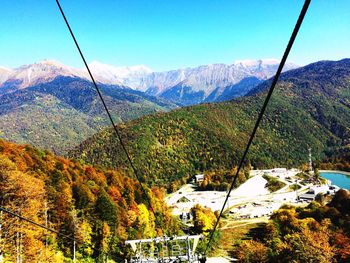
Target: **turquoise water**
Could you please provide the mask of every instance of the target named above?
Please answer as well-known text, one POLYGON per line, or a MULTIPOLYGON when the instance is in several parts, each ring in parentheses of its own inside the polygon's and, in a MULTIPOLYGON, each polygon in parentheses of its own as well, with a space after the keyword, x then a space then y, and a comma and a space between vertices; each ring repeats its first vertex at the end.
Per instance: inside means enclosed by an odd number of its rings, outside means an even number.
POLYGON ((330 180, 332 185, 337 185, 338 187, 350 190, 350 176, 343 174, 335 172, 322 172, 320 173, 323 178, 330 180))

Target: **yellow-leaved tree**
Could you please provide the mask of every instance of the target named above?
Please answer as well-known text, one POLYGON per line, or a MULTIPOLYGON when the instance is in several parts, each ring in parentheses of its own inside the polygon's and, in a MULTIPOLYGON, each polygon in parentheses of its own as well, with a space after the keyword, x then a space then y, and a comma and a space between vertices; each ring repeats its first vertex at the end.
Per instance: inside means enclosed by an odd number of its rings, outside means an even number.
MULTIPOLYGON (((0 200, 1 206, 5 208, 41 224, 45 224, 45 187, 43 181, 36 178, 27 173, 22 172, 16 169, 14 163, 5 156, 0 156, 0 200)), ((46 238, 47 234, 45 230, 11 215, 2 212, 1 217, 1 231, 0 248, 3 252, 5 261, 14 261, 19 260, 23 262, 37 262, 41 261, 50 262, 54 262, 54 252, 49 246, 45 246, 46 238)))
POLYGON ((136 207, 138 207, 139 213, 137 220, 138 220, 138 225, 140 230, 142 230, 143 238, 155 237, 155 227, 154 216, 147 208, 144 204, 140 204, 136 207))
POLYGON ((191 210, 192 216, 193 214, 194 229, 196 233, 204 233, 209 231, 212 230, 216 221, 216 217, 215 215, 210 208, 206 208, 199 205, 195 205, 191 210))

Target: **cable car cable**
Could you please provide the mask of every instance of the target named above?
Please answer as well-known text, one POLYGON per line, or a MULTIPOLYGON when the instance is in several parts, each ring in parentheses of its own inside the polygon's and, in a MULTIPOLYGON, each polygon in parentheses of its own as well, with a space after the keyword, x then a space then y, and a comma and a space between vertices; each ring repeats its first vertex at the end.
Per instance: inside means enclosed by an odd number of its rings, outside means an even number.
POLYGON ((246 156, 248 152, 254 138, 257 130, 264 114, 277 82, 287 59, 289 54, 297 35, 307 11, 310 4, 311 0, 305 0, 304 4, 301 11, 295 26, 286 48, 283 56, 276 73, 274 77, 267 95, 256 122, 243 155, 240 161, 237 171, 235 175, 224 202, 222 208, 211 233, 205 250, 205 254, 210 246, 216 229, 219 223, 221 217, 224 211, 225 206, 232 190, 237 181, 238 175, 246 159, 246 156))
POLYGON ((117 127, 107 106, 100 90, 92 74, 83 54, 79 45, 72 30, 64 12, 59 2, 59 0, 56 0, 57 5, 63 18, 72 38, 81 57, 90 77, 92 81, 94 87, 97 92, 100 99, 111 123, 113 127, 114 131, 118 138, 121 146, 133 171, 135 176, 139 183, 148 201, 150 209, 157 218, 155 211, 152 206, 150 198, 140 179, 138 171, 134 165, 127 149, 123 141, 120 133, 117 127))

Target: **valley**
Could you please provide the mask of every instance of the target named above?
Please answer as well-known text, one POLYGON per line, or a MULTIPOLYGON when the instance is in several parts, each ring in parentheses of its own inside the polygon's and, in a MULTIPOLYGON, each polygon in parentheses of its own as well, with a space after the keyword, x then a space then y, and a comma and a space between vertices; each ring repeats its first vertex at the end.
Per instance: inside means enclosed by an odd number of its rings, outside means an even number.
POLYGON ((342 263, 350 263, 350 63, 349 0, 327 1, 298 0, 294 1, 114 1, 56 0, 49 1, 2 1, 0 11, 1 32, 0 51, 0 263, 342 263))
MULTIPOLYGON (((294 170, 290 171, 286 170, 282 172, 273 172, 273 170, 252 170, 249 179, 236 188, 232 191, 226 205, 225 209, 231 214, 230 217, 241 219, 259 217, 271 215, 273 211, 278 210, 283 204, 297 203, 298 197, 301 193, 307 192, 309 188, 315 186, 311 184, 302 185, 296 192, 291 187, 296 181, 299 182, 301 180, 294 176, 302 171, 294 170), (267 181, 263 177, 264 174, 272 176, 280 181, 285 182, 285 186, 277 191, 271 192, 266 188, 267 181), (286 177, 290 178, 293 182, 286 181, 286 177)), ((179 216, 184 213, 189 213, 191 208, 197 204, 210 208, 213 212, 221 209, 227 195, 227 191, 202 191, 197 188, 195 184, 187 184, 174 193, 168 196, 165 200, 168 206, 172 208, 173 214, 179 216)))
MULTIPOLYGON (((167 235, 204 235, 204 240, 199 244, 198 252, 203 253, 206 240, 214 224, 236 170, 238 162, 264 98, 270 80, 260 82, 246 94, 242 93, 234 100, 183 107, 168 101, 125 86, 99 84, 133 162, 141 176, 142 188, 134 176, 118 140, 110 129, 102 108, 89 81, 77 76, 56 76, 52 79, 27 87, 7 85, 0 96, 1 104, 0 124, 2 138, 43 146, 44 150, 26 145, 0 140, 0 168, 2 200, 5 207, 24 214, 38 222, 45 222, 45 203, 49 204, 50 226, 64 233, 77 233, 78 261, 103 257, 110 257, 118 261, 130 257, 132 248, 124 244, 126 240, 167 235), (57 156, 46 149, 51 149, 59 154, 64 153, 69 159, 57 156), (10 203, 9 195, 25 206, 18 209, 20 203, 10 203), (192 175, 197 175, 201 182, 193 183, 192 175)), ((349 101, 350 59, 338 61, 322 61, 283 73, 235 187, 228 200, 223 218, 208 254, 208 262, 246 257, 236 251, 262 249, 251 254, 266 258, 268 246, 275 254, 270 258, 278 258, 287 251, 259 239, 265 235, 273 235, 291 250, 290 240, 285 239, 283 229, 273 232, 273 224, 282 225, 283 213, 288 214, 298 232, 297 237, 308 238, 309 225, 304 225, 311 220, 319 236, 323 234, 324 221, 318 221, 307 213, 318 213, 330 219, 337 230, 329 230, 334 241, 349 226, 338 223, 337 218, 347 218, 346 210, 336 200, 348 197, 341 191, 336 194, 327 186, 319 186, 298 175, 305 173, 309 152, 308 147, 312 147, 315 168, 347 170, 348 164, 350 132, 347 127, 350 122, 349 101), (328 212, 329 207, 314 193, 325 187, 333 194, 325 197, 334 207, 338 217, 328 212), (311 189, 313 202, 300 200, 309 197, 311 189), (288 168, 271 169, 282 165, 288 168)), ((10 245, 15 235, 20 232, 29 245, 22 253, 23 257, 50 262, 61 262, 73 256, 72 243, 54 234, 48 236, 49 244, 40 237, 45 233, 27 224, 28 231, 20 230, 23 225, 19 224, 5 234, 10 245), (33 244, 50 254, 51 260, 37 252, 33 244)), ((8 229, 12 219, 11 215, 6 215, 3 226, 8 229)), ((9 245, 7 257, 13 258, 17 253, 9 245)), ((344 251, 344 244, 333 243, 344 251)))

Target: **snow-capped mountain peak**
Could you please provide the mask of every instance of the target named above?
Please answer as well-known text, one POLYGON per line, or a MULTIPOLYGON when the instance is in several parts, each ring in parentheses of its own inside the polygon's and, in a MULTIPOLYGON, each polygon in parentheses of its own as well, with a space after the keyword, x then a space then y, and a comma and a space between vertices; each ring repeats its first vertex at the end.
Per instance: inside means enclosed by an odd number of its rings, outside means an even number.
POLYGON ((0 85, 7 80, 10 75, 12 74, 13 70, 2 66, 0 66, 0 85))
MULTIPOLYGON (((97 82, 105 84, 110 84, 129 87, 133 89, 143 91, 149 94, 163 97, 181 103, 183 97, 192 98, 193 94, 197 94, 198 104, 208 98, 214 100, 223 93, 225 89, 229 86, 235 85, 247 78, 256 78, 259 82, 271 77, 275 74, 279 64, 279 61, 275 59, 261 59, 259 60, 242 60, 236 61, 232 64, 216 64, 202 65, 197 67, 180 69, 161 72, 154 72, 149 68, 143 65, 129 66, 114 66, 95 61, 91 62, 89 65, 91 72, 97 82)), ((85 68, 78 69, 67 66, 55 60, 44 60, 33 64, 23 66, 13 70, 0 69, 0 82, 1 86, 6 86, 8 91, 23 88, 52 80, 58 76, 67 76, 83 78, 91 81, 85 68)), ((290 69, 298 67, 288 62, 284 67, 284 71, 290 69)), ((246 81, 251 86, 252 82, 246 81)), ((192 103, 191 98, 188 103, 192 103)))
POLYGON ((118 83, 122 83, 128 79, 137 77, 141 77, 145 75, 149 74, 154 71, 143 65, 130 66, 126 66, 118 67, 102 63, 97 61, 94 61, 89 64, 90 71, 91 70, 93 75, 96 76, 97 80, 104 83, 114 84, 118 83))
POLYGON ((23 88, 52 80, 58 76, 71 76, 82 77, 82 71, 66 66, 60 62, 53 60, 44 60, 33 64, 25 65, 13 70, 12 71, 7 78, 6 82, 10 85, 14 82, 17 88, 23 88))
POLYGON ((0 66, 0 70, 5 71, 10 71, 12 70, 8 68, 3 66, 0 66))
POLYGON ((105 64, 102 63, 97 61, 94 61, 89 64, 90 69, 94 71, 98 75, 110 74, 121 79, 130 77, 132 75, 148 74, 154 71, 151 70, 151 69, 143 65, 130 66, 122 67, 117 67, 105 64))
POLYGON ((238 60, 234 61, 233 65, 240 66, 251 67, 261 65, 274 65, 279 64, 280 61, 276 59, 266 59, 252 60, 248 59, 246 60, 238 60))
MULTIPOLYGON (((280 61, 280 60, 270 58, 270 59, 249 60, 238 60, 234 61, 233 65, 237 67, 252 68, 259 68, 276 67, 279 65, 280 61)), ((298 67, 297 65, 291 62, 287 62, 285 65, 286 68, 294 68, 298 67)))
POLYGON ((56 60, 50 59, 47 59, 40 61, 36 63, 33 64, 44 65, 51 67, 64 68, 68 66, 66 66, 62 63, 56 60))

